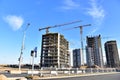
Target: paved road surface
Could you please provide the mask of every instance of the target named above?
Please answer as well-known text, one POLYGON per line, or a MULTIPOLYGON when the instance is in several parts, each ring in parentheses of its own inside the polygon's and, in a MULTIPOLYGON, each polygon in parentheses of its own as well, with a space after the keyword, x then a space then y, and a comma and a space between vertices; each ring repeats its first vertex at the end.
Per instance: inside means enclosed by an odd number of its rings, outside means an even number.
POLYGON ((76 77, 68 78, 61 78, 57 79, 59 78, 55 79, 44 79, 47 80, 120 80, 120 73, 116 74, 109 74, 101 75, 87 76, 76 77))
POLYGON ((25 77, 29 75, 24 73, 25 74, 12 74, 6 73, 8 74, 4 74, 5 76, 10 78, 11 77, 25 77))

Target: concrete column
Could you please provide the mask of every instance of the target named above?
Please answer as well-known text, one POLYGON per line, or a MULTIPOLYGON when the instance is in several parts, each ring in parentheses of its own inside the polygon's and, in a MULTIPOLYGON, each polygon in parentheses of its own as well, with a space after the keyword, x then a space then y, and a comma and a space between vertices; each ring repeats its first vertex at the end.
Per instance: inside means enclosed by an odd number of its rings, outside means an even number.
POLYGON ((60 34, 58 34, 58 68, 60 68, 60 34))

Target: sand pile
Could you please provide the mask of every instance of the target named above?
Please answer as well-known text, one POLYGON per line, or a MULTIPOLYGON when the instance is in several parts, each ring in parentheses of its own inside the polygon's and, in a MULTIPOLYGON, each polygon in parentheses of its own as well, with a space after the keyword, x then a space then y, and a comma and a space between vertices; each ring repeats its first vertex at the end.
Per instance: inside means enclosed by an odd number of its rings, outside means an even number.
POLYGON ((39 79, 41 77, 37 76, 33 76, 33 79, 39 79))
POLYGON ((2 74, 0 76, 0 80, 7 80, 7 77, 2 74))

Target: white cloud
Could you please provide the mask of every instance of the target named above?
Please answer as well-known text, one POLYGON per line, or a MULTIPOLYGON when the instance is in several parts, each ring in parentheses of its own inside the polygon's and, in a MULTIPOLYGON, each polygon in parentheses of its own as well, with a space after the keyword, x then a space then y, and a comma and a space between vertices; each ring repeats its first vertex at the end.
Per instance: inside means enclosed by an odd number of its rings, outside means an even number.
POLYGON ((99 27, 94 27, 90 33, 87 35, 92 34, 94 34, 98 29, 99 31, 99 27))
POLYGON ((64 0, 63 4, 64 2, 64 6, 60 7, 63 9, 70 10, 71 9, 75 9, 79 7, 79 4, 78 4, 72 0, 64 0))
POLYGON ((103 20, 105 16, 105 11, 100 4, 98 7, 98 4, 96 0, 90 0, 90 6, 92 7, 88 8, 87 9, 87 14, 91 16, 92 16, 93 19, 96 19, 94 20, 98 23, 96 24, 101 24, 101 23, 103 20))
POLYGON ((13 15, 9 15, 5 17, 4 16, 4 20, 10 25, 13 30, 19 30, 17 29, 21 28, 21 26, 22 26, 24 21, 22 17, 20 16, 13 15))

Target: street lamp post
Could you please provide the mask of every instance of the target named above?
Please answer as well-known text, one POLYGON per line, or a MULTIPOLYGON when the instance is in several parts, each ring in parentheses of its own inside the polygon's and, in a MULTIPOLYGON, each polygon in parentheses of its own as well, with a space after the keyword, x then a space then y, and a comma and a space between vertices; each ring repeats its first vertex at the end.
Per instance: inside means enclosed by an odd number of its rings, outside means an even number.
POLYGON ((32 62, 32 77, 34 74, 34 58, 37 57, 37 48, 36 46, 34 50, 31 50, 32 62))

